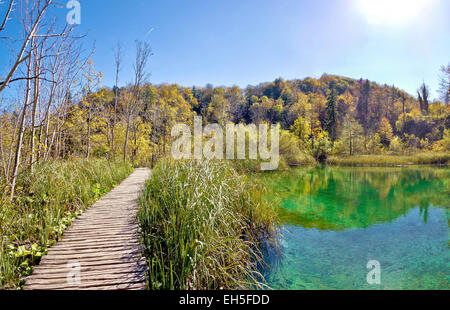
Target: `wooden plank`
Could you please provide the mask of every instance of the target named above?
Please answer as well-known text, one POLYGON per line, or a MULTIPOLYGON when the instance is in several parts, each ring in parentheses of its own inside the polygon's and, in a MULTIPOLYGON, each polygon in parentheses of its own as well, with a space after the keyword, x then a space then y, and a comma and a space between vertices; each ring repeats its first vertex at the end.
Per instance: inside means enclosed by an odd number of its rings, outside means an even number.
POLYGON ((113 249, 118 248, 123 248, 125 249, 129 247, 139 247, 139 243, 137 239, 133 242, 129 242, 125 243, 121 242, 107 243, 109 242, 101 243, 78 243, 63 244, 52 247, 49 251, 50 254, 54 251, 64 251, 73 250, 80 251, 92 249, 96 249, 109 248, 113 249))
MULTIPOLYGON (((97 236, 94 238, 87 236, 71 236, 69 237, 63 238, 63 242, 68 241, 94 241, 103 241, 106 239, 102 236, 97 236)), ((137 234, 122 235, 124 236, 118 235, 120 236, 111 236, 115 238, 112 240, 120 240, 124 241, 129 240, 134 240, 138 239, 139 240, 140 235, 136 233, 137 234)))
POLYGON ((127 251, 132 251, 137 252, 136 249, 140 246, 136 245, 124 245, 112 247, 110 246, 93 247, 75 248, 53 248, 49 250, 48 255, 67 255, 84 254, 82 255, 88 254, 111 253, 124 253, 127 251))
POLYGON ((145 287, 145 276, 140 277, 132 279, 124 279, 120 278, 113 280, 92 280, 88 282, 83 283, 83 280, 79 285, 67 283, 58 283, 50 284, 35 282, 37 283, 32 283, 24 289, 45 290, 57 290, 68 289, 72 290, 85 289, 100 289, 103 287, 110 287, 117 290, 124 289, 129 289, 137 287, 145 287))
MULTIPOLYGON (((124 273, 99 273, 91 275, 81 273, 80 278, 80 283, 90 283, 102 281, 108 282, 113 284, 128 283, 132 282, 133 283, 145 281, 145 276, 141 271, 133 272, 129 270, 124 273)), ((66 284, 70 285, 67 280, 67 276, 62 275, 57 278, 53 278, 33 277, 28 280, 29 286, 34 284, 39 285, 66 285, 66 284)))
POLYGON ((145 274, 148 269, 145 260, 140 253, 140 238, 136 215, 138 210, 137 203, 137 198, 142 187, 150 173, 149 169, 138 169, 130 177, 102 198, 73 222, 63 235, 62 241, 49 250, 48 255, 42 258, 40 265, 34 268, 33 272, 26 280, 24 289, 38 290, 89 289, 99 290, 104 289, 114 290, 129 289, 146 289, 145 274), (80 266, 79 273, 81 282, 77 284, 69 283, 66 278, 69 272, 73 273, 74 269, 68 267, 67 262, 78 262, 80 266))
MULTIPOLYGON (((109 267, 114 268, 115 266, 127 264, 143 264, 145 258, 138 258, 137 262, 140 263, 135 263, 134 260, 128 261, 130 260, 104 260, 100 261, 96 260, 90 261, 84 261, 81 265, 81 269, 86 268, 90 268, 90 267, 99 269, 105 267, 105 268, 109 267)), ((44 265, 40 265, 32 270, 44 270, 48 270, 47 271, 59 269, 67 270, 67 262, 55 261, 51 261, 44 265)))
MULTIPOLYGON (((57 286, 45 285, 34 285, 34 290, 145 290, 145 282, 140 283, 128 283, 108 285, 104 284, 96 285, 75 286, 61 285, 57 286)), ((24 290, 29 290, 29 287, 25 287, 24 290)))
MULTIPOLYGON (((137 266, 127 265, 118 265, 118 267, 106 266, 99 266, 87 268, 81 268, 81 275, 89 275, 89 276, 105 274, 116 274, 144 272, 148 269, 146 265, 137 266)), ((35 271, 32 277, 34 279, 58 279, 62 278, 70 272, 70 268, 60 268, 62 269, 41 270, 35 271)))

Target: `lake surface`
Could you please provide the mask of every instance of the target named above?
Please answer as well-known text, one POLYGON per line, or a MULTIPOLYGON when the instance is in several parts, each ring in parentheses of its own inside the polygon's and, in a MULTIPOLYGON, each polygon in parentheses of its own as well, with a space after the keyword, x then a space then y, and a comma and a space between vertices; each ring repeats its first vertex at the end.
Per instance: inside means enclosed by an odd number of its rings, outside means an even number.
POLYGON ((279 251, 271 251, 266 254, 266 260, 270 267, 263 272, 267 284, 274 289, 449 289, 450 266, 449 241, 450 168, 317 168, 309 167, 265 174, 259 176, 267 187, 266 200, 276 205, 283 225, 279 251), (366 276, 373 268, 367 269, 367 263, 372 260, 380 262, 381 284, 369 285, 366 276))

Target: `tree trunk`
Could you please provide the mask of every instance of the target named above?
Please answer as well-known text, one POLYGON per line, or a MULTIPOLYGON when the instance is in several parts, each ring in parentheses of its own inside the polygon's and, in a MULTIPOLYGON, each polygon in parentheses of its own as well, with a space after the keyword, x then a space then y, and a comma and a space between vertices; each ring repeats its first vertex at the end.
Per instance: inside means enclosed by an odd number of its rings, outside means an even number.
POLYGON ((89 159, 90 155, 90 140, 91 126, 90 113, 89 111, 87 122, 87 145, 86 154, 86 158, 89 159))
POLYGON ((126 134, 124 144, 124 156, 123 158, 125 162, 127 159, 128 142, 129 134, 129 130, 131 119, 131 113, 129 113, 127 121, 126 134))
POLYGON ((39 98, 40 84, 40 80, 39 76, 40 72, 40 59, 37 54, 37 50, 36 49, 35 61, 34 65, 35 67, 33 71, 35 76, 34 81, 34 92, 32 108, 31 128, 30 141, 30 168, 31 172, 33 172, 35 160, 35 137, 36 129, 35 131, 36 123, 36 112, 39 98))
MULTIPOLYGON (((20 163, 21 152, 22 148, 24 134, 25 128, 25 121, 26 111, 28 107, 30 99, 31 85, 31 79, 27 79, 25 96, 25 100, 22 112, 19 123, 19 132, 18 136, 16 149, 13 169, 12 174, 12 178, 10 184, 11 194, 10 192, 10 197, 11 201, 14 198, 17 176, 20 163)), ((31 56, 32 50, 30 47, 30 57, 28 60, 27 78, 31 78, 32 61, 31 56)))

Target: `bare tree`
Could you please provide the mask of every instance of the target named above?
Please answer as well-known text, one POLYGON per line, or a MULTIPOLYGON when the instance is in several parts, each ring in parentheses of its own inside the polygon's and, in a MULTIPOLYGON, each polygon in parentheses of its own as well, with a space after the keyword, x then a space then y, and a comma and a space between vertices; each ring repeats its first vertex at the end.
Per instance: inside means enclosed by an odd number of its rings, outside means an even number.
MULTIPOLYGON (((71 76, 61 69, 69 64, 69 53, 65 42, 74 28, 66 25, 62 31, 55 31, 56 18, 51 21, 45 18, 45 13, 52 4, 52 0, 34 0, 25 2, 21 9, 22 24, 24 32, 23 42, 4 81, 0 82, 0 93, 11 83, 17 81, 25 81, 24 90, 24 98, 16 124, 16 137, 12 143, 15 147, 14 156, 11 148, 10 158, 4 171, 10 186, 10 198, 14 197, 17 178, 23 158, 28 158, 26 146, 29 145, 29 167, 33 171, 34 164, 40 159, 40 155, 37 151, 37 136, 48 145, 48 139, 50 116, 50 109, 54 100, 59 98, 59 102, 63 104, 67 102, 67 95, 71 91, 64 88, 64 80, 71 76), (44 100, 45 95, 48 95, 48 101, 47 108, 42 119, 41 105, 44 100), (30 129, 30 135, 29 144, 25 143, 24 138, 27 125, 30 129), (42 90, 46 89, 51 89, 43 95, 42 90), (26 65, 26 69, 22 71, 22 65, 26 65), (57 95, 58 87, 61 94, 57 95), (19 77, 13 77, 21 73, 19 77), (65 66, 60 65, 65 62, 65 66), (67 77, 62 78, 65 74, 67 77)), ((62 142, 61 132, 55 129, 52 141, 56 136, 57 144, 62 142)), ((10 4, 6 19, 11 14, 13 4, 10 4)), ((65 111, 64 107, 58 111, 65 111)), ((4 28, 5 21, 1 27, 4 28)), ((57 121, 55 128, 59 125, 57 121)))
MULTIPOLYGON (((20 117, 19 124, 19 131, 17 140, 16 149, 14 160, 14 164, 12 174, 12 178, 10 184, 11 189, 10 194, 11 199, 14 197, 17 175, 20 163, 23 140, 25 129, 25 117, 29 106, 31 89, 31 83, 32 65, 32 61, 31 57, 28 57, 27 78, 26 82, 25 99, 20 117)), ((30 52, 29 50, 30 56, 32 53, 32 46, 30 46, 30 52)))
MULTIPOLYGON (((37 35, 37 32, 41 23, 43 19, 44 14, 52 2, 52 0, 46 0, 43 6, 39 8, 39 4, 40 3, 36 2, 31 10, 38 10, 35 19, 32 13, 29 14, 31 20, 29 20, 31 27, 24 27, 27 29, 23 44, 20 48, 16 58, 6 77, 4 81, 0 82, 0 93, 4 90, 9 83, 25 79, 32 79, 32 76, 21 77, 12 79, 14 74, 18 68, 20 64, 24 62, 31 57, 32 50, 29 48, 29 53, 25 54, 28 47, 33 38, 37 35)), ((9 9, 8 14, 9 15, 10 11, 9 9)))
POLYGON ((148 77, 148 73, 146 71, 146 67, 148 63, 149 57, 153 54, 150 45, 146 42, 136 41, 136 55, 135 62, 133 66, 134 72, 134 85, 131 87, 133 98, 132 100, 128 102, 126 109, 127 119, 125 140, 124 143, 124 160, 126 160, 128 155, 128 142, 129 136, 130 126, 135 116, 136 110, 141 100, 141 87, 146 81, 148 77))
POLYGON ((119 89, 118 85, 119 79, 119 75, 121 70, 122 58, 122 54, 121 47, 120 43, 117 43, 117 47, 114 51, 115 63, 115 79, 114 100, 114 110, 113 121, 111 127, 111 151, 114 156, 115 152, 115 128, 117 121, 117 111, 119 95, 119 89))
POLYGON ((441 67, 440 86, 439 92, 441 96, 441 98, 447 106, 449 104, 450 96, 450 62, 447 66, 443 66, 441 67))

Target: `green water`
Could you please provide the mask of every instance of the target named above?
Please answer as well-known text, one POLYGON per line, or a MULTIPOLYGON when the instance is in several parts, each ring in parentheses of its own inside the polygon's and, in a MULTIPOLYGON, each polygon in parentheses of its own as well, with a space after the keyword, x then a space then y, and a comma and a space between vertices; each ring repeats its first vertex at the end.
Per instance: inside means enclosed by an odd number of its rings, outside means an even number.
POLYGON ((450 168, 314 168, 310 167, 259 175, 267 189, 266 199, 277 206, 282 223, 281 250, 267 252, 266 259, 270 267, 263 271, 267 284, 274 289, 449 289, 450 264, 449 241, 450 168), (369 285, 366 280, 369 270, 366 266, 370 260, 378 260, 381 268, 381 284, 369 285))

